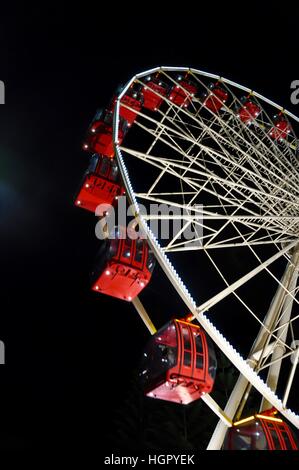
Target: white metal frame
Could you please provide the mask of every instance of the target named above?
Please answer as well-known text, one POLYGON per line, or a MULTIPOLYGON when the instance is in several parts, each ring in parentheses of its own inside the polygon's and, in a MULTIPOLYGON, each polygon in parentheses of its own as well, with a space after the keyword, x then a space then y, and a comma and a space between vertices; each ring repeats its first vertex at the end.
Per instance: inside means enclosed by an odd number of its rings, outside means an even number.
MULTIPOLYGON (((271 266, 277 259, 284 259, 290 270, 294 267, 289 254, 297 247, 299 228, 299 164, 295 152, 297 148, 297 138, 293 127, 299 124, 299 118, 256 92, 229 80, 203 71, 181 67, 158 67, 134 76, 123 89, 117 101, 114 117, 114 139, 117 158, 129 199, 133 203, 136 219, 147 235, 149 243, 160 265, 189 310, 242 375, 240 379, 245 387, 248 382, 258 390, 264 398, 299 429, 299 416, 286 407, 286 399, 282 400, 257 373, 265 367, 271 368, 271 355, 280 346, 287 352, 279 357, 279 362, 294 352, 288 343, 286 333, 287 327, 292 330, 299 315, 293 315, 289 307, 289 317, 277 315, 275 322, 267 326, 238 293, 238 289, 262 271, 266 271, 292 305, 298 305, 296 284, 289 288, 271 271, 271 266), (147 147, 121 145, 117 142, 120 106, 129 107, 121 103, 121 99, 133 83, 144 84, 144 78, 158 72, 162 79, 180 88, 180 82, 176 74, 188 73, 190 78, 204 91, 209 92, 208 79, 218 80, 229 93, 230 101, 215 114, 203 108, 201 98, 190 96, 191 103, 188 108, 178 107, 164 96, 164 111, 158 110, 155 116, 141 109, 134 125, 150 142, 147 147), (252 362, 245 360, 211 321, 213 306, 229 295, 234 295, 267 335, 267 353, 260 356, 259 367, 253 367, 252 362), (192 249, 204 251, 225 284, 224 289, 200 305, 192 297, 169 258, 192 249), (149 226, 152 215, 141 215, 139 207, 140 202, 166 203, 188 212, 181 216, 153 216, 160 220, 182 218, 185 226, 200 227, 199 212, 203 214, 204 236, 198 238, 199 243, 190 247, 186 241, 180 242, 174 237, 165 243, 157 240, 149 226), (256 262, 256 267, 231 284, 210 254, 220 249, 227 249, 233 247, 243 247, 250 251, 256 262), (133 189, 126 162, 128 158, 135 158, 147 165, 154 175, 150 187, 141 192, 133 189), (242 105, 240 100, 245 91, 261 107, 261 113, 249 126, 241 122, 236 111, 242 105), (274 125, 272 115, 276 111, 283 112, 292 126, 292 132, 281 142, 276 142, 269 135, 269 131, 274 125), (180 184, 181 190, 172 191, 163 182, 165 177, 172 178, 180 184), (193 207, 193 203, 198 203, 203 195, 212 201, 200 211, 193 207), (258 248, 269 246, 273 251, 270 257, 263 259, 258 248)), ((289 394, 295 371, 293 366, 287 385, 287 394, 289 394)))

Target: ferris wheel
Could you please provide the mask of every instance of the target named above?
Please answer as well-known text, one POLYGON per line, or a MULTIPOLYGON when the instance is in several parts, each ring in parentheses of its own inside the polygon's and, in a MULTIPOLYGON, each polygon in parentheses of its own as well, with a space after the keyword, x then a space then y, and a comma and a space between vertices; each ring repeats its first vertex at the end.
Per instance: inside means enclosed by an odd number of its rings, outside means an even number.
MULTIPOLYGON (((299 355, 298 326, 299 319, 297 279, 299 264, 299 171, 297 130, 299 121, 297 117, 256 92, 222 77, 191 68, 160 67, 135 75, 122 90, 115 100, 113 135, 115 152, 127 197, 132 205, 137 224, 147 236, 149 245, 166 276, 188 309, 214 342, 241 373, 225 409, 221 409, 207 393, 201 397, 221 419, 209 444, 210 449, 220 448, 226 430, 236 416, 240 417, 251 387, 261 395, 263 411, 272 406, 299 430, 299 402, 296 409, 297 364, 299 355), (143 104, 136 108, 132 102, 121 100, 125 95, 136 96, 143 89, 143 104), (210 279, 215 279, 215 285, 206 290, 201 285, 208 269, 210 279), (131 132, 123 139, 124 131, 122 115, 126 112, 131 132), (166 223, 172 227, 165 234, 161 228, 166 223)), ((133 302, 151 331, 152 325, 149 316, 138 298, 133 302)))

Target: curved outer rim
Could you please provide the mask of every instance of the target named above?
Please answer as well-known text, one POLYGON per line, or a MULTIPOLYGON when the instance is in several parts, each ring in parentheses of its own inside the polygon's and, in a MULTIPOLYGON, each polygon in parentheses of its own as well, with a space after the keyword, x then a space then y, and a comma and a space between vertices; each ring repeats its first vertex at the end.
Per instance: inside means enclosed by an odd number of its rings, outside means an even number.
MULTIPOLYGON (((299 430, 299 416, 291 410, 284 407, 282 402, 270 388, 257 374, 240 354, 233 347, 207 317, 204 313, 198 311, 194 300, 188 291, 184 283, 172 265, 167 256, 162 250, 157 239, 139 212, 139 208, 126 166, 121 153, 117 140, 118 133, 119 113, 120 100, 133 82, 137 79, 161 70, 179 72, 183 72, 190 71, 211 78, 217 79, 250 93, 278 109, 283 110, 285 114, 299 122, 299 118, 295 116, 277 104, 248 88, 217 75, 192 68, 184 67, 175 67, 163 66, 147 70, 132 77, 118 96, 115 108, 114 119, 114 143, 116 156, 126 189, 129 201, 134 206, 136 219, 148 237, 148 241, 161 267, 184 302, 189 310, 203 327, 207 333, 227 357, 241 373, 261 394, 267 400, 288 420, 299 430)), ((296 240, 287 247, 286 252, 298 242, 296 240)))
POLYGON ((125 86, 121 93, 120 93, 118 97, 120 100, 126 92, 128 88, 132 83, 135 79, 143 77, 152 73, 158 72, 160 70, 182 72, 187 72, 189 71, 207 77, 222 81, 222 82, 232 86, 236 87, 253 95, 279 110, 284 112, 287 115, 294 120, 299 123, 299 118, 292 113, 281 106, 265 97, 259 93, 249 88, 239 84, 238 83, 218 75, 207 72, 193 68, 186 67, 182 67, 160 66, 135 75, 125 86))

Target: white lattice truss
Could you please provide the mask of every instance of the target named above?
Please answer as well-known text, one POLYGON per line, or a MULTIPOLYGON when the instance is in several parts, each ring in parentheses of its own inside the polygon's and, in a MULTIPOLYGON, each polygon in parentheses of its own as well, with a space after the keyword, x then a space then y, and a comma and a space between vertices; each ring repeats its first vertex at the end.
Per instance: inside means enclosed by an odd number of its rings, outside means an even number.
POLYGON ((262 319, 247 304, 238 293, 239 288, 263 270, 267 271, 272 280, 279 286, 281 282, 271 271, 271 264, 279 258, 290 264, 290 252, 297 246, 299 229, 299 167, 297 155, 297 139, 294 131, 299 119, 287 111, 283 112, 291 126, 291 131, 284 140, 276 141, 270 135, 270 129, 274 126, 273 115, 282 110, 279 106, 251 90, 223 78, 193 69, 162 67, 135 76, 122 91, 116 106, 114 133, 117 156, 129 199, 133 202, 139 223, 148 234, 150 244, 158 261, 187 306, 214 341, 251 384, 290 421, 299 429, 299 417, 267 386, 257 373, 271 364, 271 352, 279 342, 284 348, 284 359, 294 353, 294 325, 299 316, 295 313, 298 303, 297 288, 290 290, 284 286, 287 302, 292 302, 294 306, 292 315, 285 325, 280 321, 283 313, 279 315, 269 334, 268 344, 274 345, 261 358, 255 366, 249 365, 223 336, 213 323, 213 306, 229 295, 233 295, 241 302, 242 306, 263 327, 262 319), (204 109, 200 96, 189 95, 190 103, 188 107, 178 106, 163 96, 163 106, 154 113, 143 109, 139 113, 130 133, 136 132, 137 138, 117 146, 119 111, 122 97, 133 83, 143 85, 147 76, 157 73, 166 83, 181 87, 178 75, 186 73, 198 88, 209 93, 209 82, 216 79, 229 94, 229 99, 217 113, 204 109), (183 256, 185 251, 203 250, 209 258, 225 285, 223 290, 199 306, 190 295, 183 281, 174 269, 175 256, 183 256), (246 246, 256 260, 256 267, 230 285, 214 258, 214 250, 246 246), (150 219, 181 219, 182 230, 166 240, 158 240, 149 227, 150 219), (249 124, 241 121, 236 110, 242 106, 241 97, 245 95, 250 95, 250 99, 260 107, 261 113, 249 124), (140 190, 132 181, 138 180, 138 175, 128 174, 128 165, 134 158, 143 163, 150 184, 140 190), (147 206, 151 203, 166 204, 176 208, 181 213, 140 215, 139 208, 141 203, 147 206), (273 249, 271 256, 263 260, 260 251, 261 247, 270 245, 273 249), (191 241, 180 237, 189 226, 197 234, 191 241), (287 341, 282 333, 288 327, 287 341))

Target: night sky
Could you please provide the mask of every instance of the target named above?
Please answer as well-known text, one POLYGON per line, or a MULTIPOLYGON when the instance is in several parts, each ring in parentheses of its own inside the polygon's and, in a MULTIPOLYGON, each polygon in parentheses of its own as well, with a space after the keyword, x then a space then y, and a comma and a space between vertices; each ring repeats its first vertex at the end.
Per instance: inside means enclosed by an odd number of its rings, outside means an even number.
MULTIPOLYGON (((0 449, 55 448, 96 447, 100 445, 99 431, 108 426, 114 409, 122 400, 132 372, 136 367, 148 334, 132 305, 90 292, 89 275, 98 244, 94 235, 95 217, 73 206, 73 199, 89 160, 80 148, 85 131, 96 109, 107 104, 118 85, 127 81, 137 72, 159 65, 189 66, 221 75, 258 91, 298 115, 299 108, 290 103, 290 82, 298 78, 298 7, 274 6, 272 2, 264 2, 263 11, 250 5, 240 13, 227 4, 194 7, 191 3, 179 8, 169 5, 166 9, 150 4, 111 10, 102 7, 102 3, 66 6, 62 1, 56 6, 47 1, 47 7, 41 3, 33 8, 22 6, 0 11, 0 79, 5 82, 6 104, 0 107, 0 198, 1 299, 0 338, 6 345, 6 365, 0 367, 0 449)), ((170 296, 160 296, 159 270, 145 294, 152 304, 158 326, 162 326, 172 312, 179 310, 170 296)))

